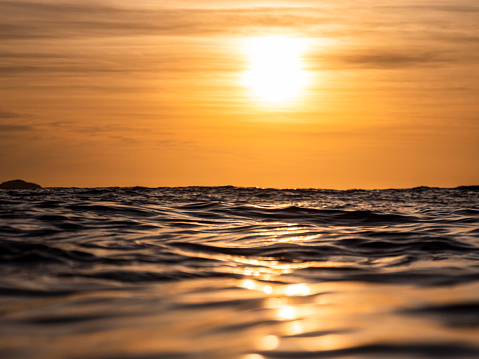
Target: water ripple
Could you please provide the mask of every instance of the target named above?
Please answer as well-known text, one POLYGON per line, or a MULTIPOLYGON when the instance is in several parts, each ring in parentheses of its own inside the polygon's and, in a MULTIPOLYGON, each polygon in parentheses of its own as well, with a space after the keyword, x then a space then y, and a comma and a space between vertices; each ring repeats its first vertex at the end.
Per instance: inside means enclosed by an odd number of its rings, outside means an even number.
POLYGON ((222 187, 148 188, 58 188, 0 192, 0 355, 4 358, 129 358, 227 358, 250 359, 283 358, 478 358, 479 320, 477 316, 479 299, 479 193, 475 186, 450 189, 421 187, 410 189, 336 191, 315 189, 281 189, 222 187))

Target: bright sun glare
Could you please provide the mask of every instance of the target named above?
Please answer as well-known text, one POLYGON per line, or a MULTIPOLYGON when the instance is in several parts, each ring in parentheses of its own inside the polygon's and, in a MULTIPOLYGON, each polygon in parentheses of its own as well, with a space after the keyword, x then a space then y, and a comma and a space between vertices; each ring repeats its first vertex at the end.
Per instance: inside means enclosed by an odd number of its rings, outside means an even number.
POLYGON ((244 73, 242 78, 244 85, 250 88, 255 97, 272 104, 281 104, 298 97, 309 81, 309 73, 304 69, 304 65, 301 57, 306 47, 306 42, 302 39, 279 36, 270 36, 251 39, 246 42, 245 50, 249 60, 249 67, 248 71, 244 73))

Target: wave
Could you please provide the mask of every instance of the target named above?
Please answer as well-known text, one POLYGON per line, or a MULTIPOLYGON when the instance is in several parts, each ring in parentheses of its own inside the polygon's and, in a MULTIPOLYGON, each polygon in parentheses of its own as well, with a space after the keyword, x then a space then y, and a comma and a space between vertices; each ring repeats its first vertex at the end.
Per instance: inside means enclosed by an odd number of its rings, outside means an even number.
POLYGON ((478 336, 479 270, 479 194, 474 187, 450 189, 422 187, 410 189, 368 190, 269 189, 227 187, 144 188, 52 188, 18 191, 0 191, 0 353, 3 358, 192 358, 373 358, 474 358, 479 356, 478 336))

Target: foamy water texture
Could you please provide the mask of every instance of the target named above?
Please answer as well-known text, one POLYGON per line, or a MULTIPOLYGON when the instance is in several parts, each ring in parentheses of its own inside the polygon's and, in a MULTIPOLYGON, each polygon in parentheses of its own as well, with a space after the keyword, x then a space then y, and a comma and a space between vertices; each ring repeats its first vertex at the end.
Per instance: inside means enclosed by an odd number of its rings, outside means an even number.
POLYGON ((227 358, 254 359, 305 358, 479 358, 479 191, 475 187, 452 189, 423 188, 373 191, 282 190, 225 187, 207 188, 184 188, 45 189, 30 191, 0 191, 0 358, 80 359, 227 358))

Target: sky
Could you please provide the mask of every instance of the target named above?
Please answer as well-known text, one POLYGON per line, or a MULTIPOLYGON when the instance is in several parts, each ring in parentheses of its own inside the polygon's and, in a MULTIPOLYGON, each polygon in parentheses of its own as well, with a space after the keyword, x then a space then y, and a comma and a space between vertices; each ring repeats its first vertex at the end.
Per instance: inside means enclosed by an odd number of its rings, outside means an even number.
POLYGON ((0 0, 0 182, 18 178, 48 186, 77 187, 132 186, 208 186, 225 185, 288 188, 402 188, 418 186, 450 187, 479 184, 479 5, 477 0, 345 0, 301 1, 87 0, 0 0), (294 97, 276 101, 267 101, 268 92, 295 88, 294 97), (260 39, 275 39, 279 44, 277 51, 260 39), (302 74, 308 79, 296 89, 293 81, 302 74), (262 56, 262 66, 255 66, 255 59, 262 56), (289 43, 302 45, 297 53, 289 43), (253 84, 244 80, 249 72, 253 84), (271 69, 272 79, 263 79, 271 69))

